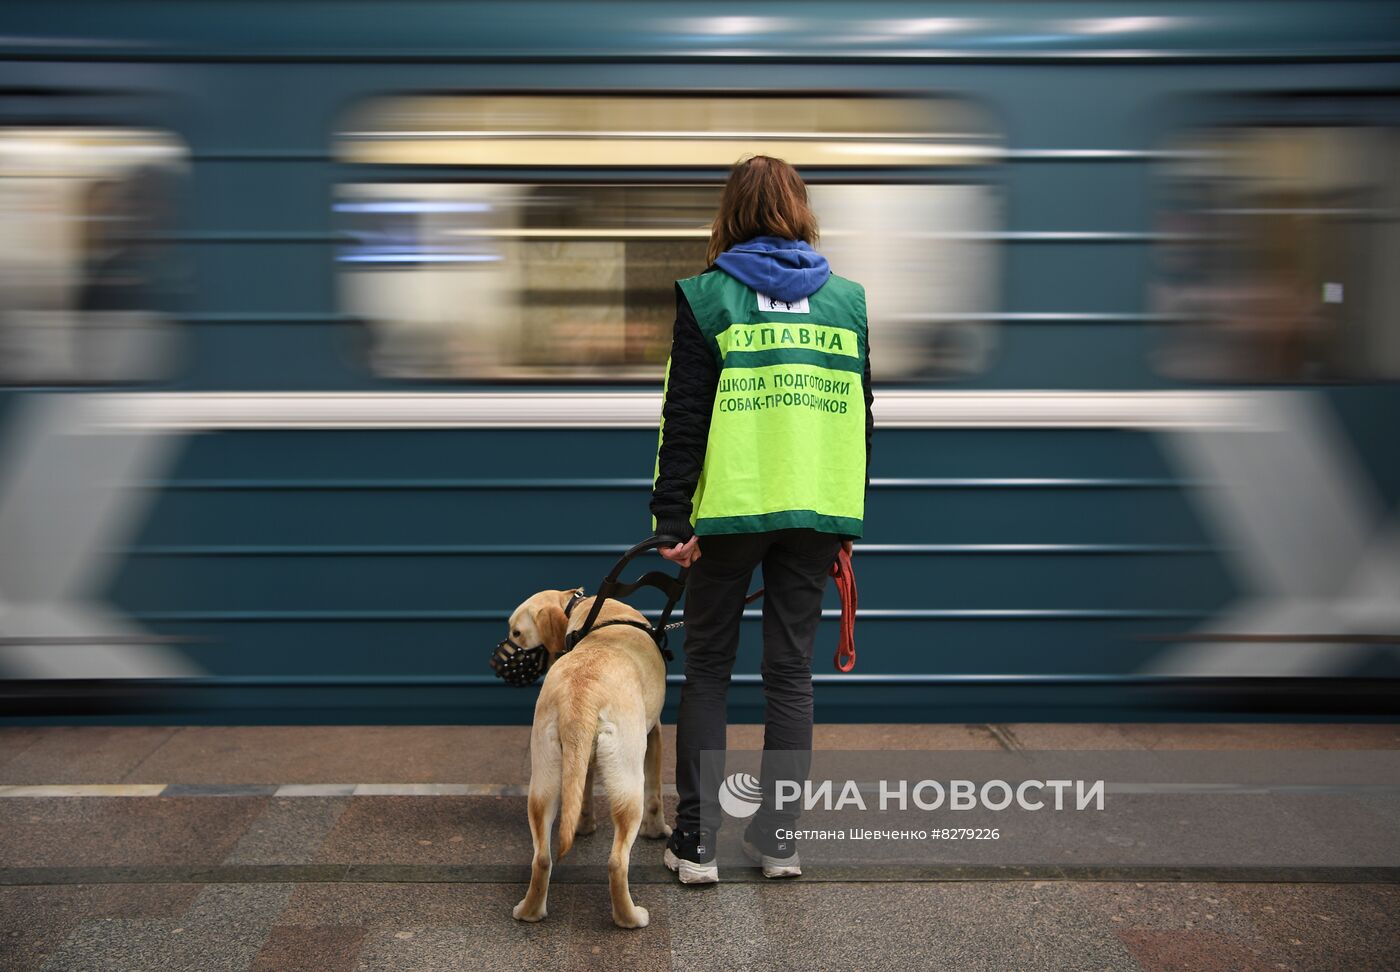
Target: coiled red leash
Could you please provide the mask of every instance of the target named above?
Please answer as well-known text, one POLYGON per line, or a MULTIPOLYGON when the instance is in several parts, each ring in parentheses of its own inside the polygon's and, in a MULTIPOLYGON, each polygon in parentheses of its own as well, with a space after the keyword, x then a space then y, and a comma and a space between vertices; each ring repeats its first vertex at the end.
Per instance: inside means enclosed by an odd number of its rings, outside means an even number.
POLYGON ((843 673, 852 671, 856 662, 856 651, 854 641, 854 626, 858 599, 856 583, 850 553, 842 546, 829 572, 835 580, 842 604, 838 645, 833 660, 835 668, 843 673))

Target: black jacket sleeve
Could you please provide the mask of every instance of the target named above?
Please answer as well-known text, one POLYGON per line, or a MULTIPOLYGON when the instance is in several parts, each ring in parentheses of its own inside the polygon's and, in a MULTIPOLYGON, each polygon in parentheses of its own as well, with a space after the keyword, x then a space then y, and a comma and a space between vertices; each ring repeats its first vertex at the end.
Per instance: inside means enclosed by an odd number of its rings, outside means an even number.
POLYGON ((697 322, 681 288, 676 285, 677 310, 663 403, 661 435, 658 448, 657 469, 650 505, 658 533, 689 539, 693 532, 691 524, 692 500, 703 465, 719 375, 719 366, 697 322))

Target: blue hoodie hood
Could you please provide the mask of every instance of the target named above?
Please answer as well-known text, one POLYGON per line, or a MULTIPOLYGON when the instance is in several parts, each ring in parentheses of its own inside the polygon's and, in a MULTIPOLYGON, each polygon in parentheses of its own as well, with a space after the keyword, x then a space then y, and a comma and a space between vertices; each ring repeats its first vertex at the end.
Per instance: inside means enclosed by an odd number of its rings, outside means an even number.
POLYGON ((717 257, 715 263, 719 268, 760 293, 781 301, 796 301, 808 296, 822 287, 831 273, 827 260, 806 242, 773 236, 758 236, 732 247, 717 257))

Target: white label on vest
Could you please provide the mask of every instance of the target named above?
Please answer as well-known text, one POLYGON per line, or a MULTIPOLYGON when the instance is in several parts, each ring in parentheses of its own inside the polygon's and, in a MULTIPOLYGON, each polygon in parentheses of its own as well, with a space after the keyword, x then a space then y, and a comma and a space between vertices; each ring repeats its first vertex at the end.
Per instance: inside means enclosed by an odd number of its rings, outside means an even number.
POLYGON ((793 313, 810 314, 808 299, 804 297, 796 301, 782 301, 760 293, 757 295, 759 310, 766 312, 793 313))

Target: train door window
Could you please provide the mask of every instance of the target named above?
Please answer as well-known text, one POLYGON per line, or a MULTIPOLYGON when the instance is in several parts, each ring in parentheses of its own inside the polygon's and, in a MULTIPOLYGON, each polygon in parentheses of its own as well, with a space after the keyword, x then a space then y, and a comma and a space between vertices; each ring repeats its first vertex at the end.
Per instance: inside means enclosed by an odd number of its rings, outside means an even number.
POLYGON ((1400 379, 1400 279, 1393 267, 1400 250, 1400 126, 1270 124, 1213 130, 1192 137, 1168 168, 1163 223, 1167 241, 1161 247, 1153 310, 1171 320, 1159 355, 1163 370, 1176 377, 1199 380, 1275 382, 1400 379))
POLYGON ((185 147, 166 132, 120 128, 0 126, 0 384, 65 384, 148 380, 167 374, 175 326, 169 314, 174 284, 166 245, 174 201, 174 187, 188 163, 185 147))
POLYGON ((989 122, 973 105, 947 98, 824 96, 502 95, 385 97, 359 105, 345 117, 336 153, 357 175, 338 186, 335 204, 344 241, 337 259, 344 305, 371 326, 372 365, 383 374, 404 378, 580 380, 657 380, 666 359, 674 316, 673 281, 700 272, 723 181, 732 163, 751 152, 781 156, 803 171, 821 227, 819 247, 837 271, 867 285, 874 373, 883 379, 962 375, 982 368, 991 337, 986 322, 996 297, 994 229, 1000 225, 998 193, 981 174, 1001 153, 989 122))

